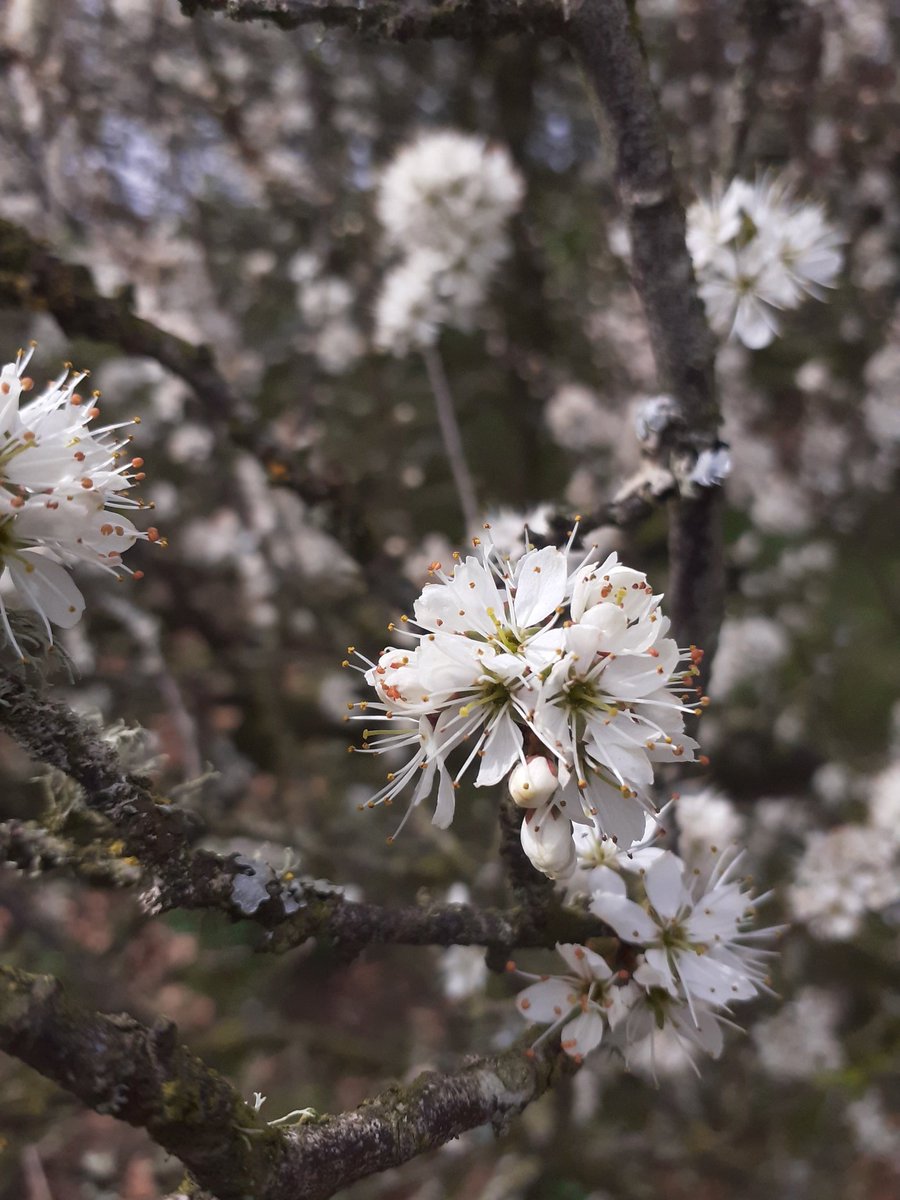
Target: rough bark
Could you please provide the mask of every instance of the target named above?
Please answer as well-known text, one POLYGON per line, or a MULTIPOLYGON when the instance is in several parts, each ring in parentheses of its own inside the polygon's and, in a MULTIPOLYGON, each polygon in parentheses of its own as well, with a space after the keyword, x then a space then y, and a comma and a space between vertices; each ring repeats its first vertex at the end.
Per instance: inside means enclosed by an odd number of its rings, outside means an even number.
POLYGON ((723 562, 721 554, 721 506, 715 495, 703 494, 686 480, 699 452, 716 445, 721 417, 715 389, 714 342, 705 317, 685 240, 686 221, 673 170, 666 132, 651 82, 633 0, 586 0, 573 11, 564 33, 598 102, 601 127, 607 130, 614 147, 616 191, 630 231, 632 280, 643 305, 661 385, 676 403, 673 417, 662 434, 658 458, 681 487, 682 497, 672 502, 670 532, 671 579, 667 595, 676 635, 682 644, 693 642, 712 648, 721 617, 723 562))
POLYGON ((288 30, 311 24, 319 24, 329 28, 345 28, 355 35, 404 42, 419 39, 496 37, 518 32, 557 32, 564 19, 563 11, 554 0, 531 0, 527 5, 514 0, 364 0, 358 3, 347 3, 340 0, 181 0, 182 11, 189 17, 201 12, 216 13, 238 22, 266 21, 288 30))
POLYGON ((96 730, 64 705, 44 697, 16 676, 0 672, 0 727, 38 761, 62 771, 81 786, 85 807, 110 822, 110 836, 104 847, 83 847, 36 823, 9 822, 0 827, 0 856, 26 871, 67 865, 94 882, 126 887, 139 872, 145 882, 143 905, 153 913, 177 908, 218 909, 234 920, 250 921, 268 932, 265 948, 282 952, 314 936, 324 938, 348 957, 370 944, 482 945, 503 957, 517 947, 552 947, 558 941, 581 941, 609 933, 605 926, 592 917, 545 898, 538 921, 532 906, 521 904, 509 910, 481 909, 467 905, 413 905, 396 907, 351 901, 324 885, 278 874, 266 863, 192 848, 203 827, 197 816, 154 797, 149 782, 126 774, 112 747, 98 736, 96 730))
POLYGON ((68 1090, 92 1108, 146 1129, 162 1147, 181 1158, 219 1200, 243 1200, 249 1195, 260 1195, 285 1154, 282 1139, 265 1125, 226 1080, 178 1043, 174 1026, 162 1020, 149 1029, 126 1015, 104 1015, 86 1010, 67 997, 57 980, 0 966, 0 1047, 68 1090))
POLYGON ((478 1126, 491 1123, 497 1133, 560 1076, 574 1069, 573 1062, 552 1046, 530 1055, 521 1044, 499 1055, 480 1058, 451 1073, 426 1072, 407 1086, 394 1086, 352 1111, 329 1117, 313 1116, 309 1123, 284 1129, 268 1126, 227 1081, 178 1042, 175 1027, 166 1021, 149 1028, 126 1015, 106 1015, 88 1011, 67 997, 57 980, 0 966, 0 1047, 69 1091, 92 1108, 146 1129, 162 1147, 181 1159, 203 1189, 222 1200, 324 1200, 349 1183, 403 1163, 478 1126))

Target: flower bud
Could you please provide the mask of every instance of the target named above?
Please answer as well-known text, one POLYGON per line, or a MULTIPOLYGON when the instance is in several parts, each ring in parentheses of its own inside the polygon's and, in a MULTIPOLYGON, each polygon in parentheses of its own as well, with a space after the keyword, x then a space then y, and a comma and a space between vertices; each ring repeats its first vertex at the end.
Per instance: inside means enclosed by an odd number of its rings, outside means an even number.
POLYGON ((400 711, 419 710, 428 698, 419 675, 418 649, 400 649, 388 647, 381 655, 376 666, 364 674, 366 682, 375 688, 380 698, 388 707, 400 711))
POLYGON ((555 766, 544 756, 533 756, 528 758, 524 764, 520 762, 509 775, 508 785, 510 794, 515 803, 521 807, 531 809, 540 807, 546 804, 558 789, 559 783, 555 766))
POLYGON ((568 877, 577 862, 571 822, 560 814, 559 810, 552 806, 540 812, 529 813, 523 821, 521 829, 521 843, 524 851, 536 869, 553 879, 568 877))

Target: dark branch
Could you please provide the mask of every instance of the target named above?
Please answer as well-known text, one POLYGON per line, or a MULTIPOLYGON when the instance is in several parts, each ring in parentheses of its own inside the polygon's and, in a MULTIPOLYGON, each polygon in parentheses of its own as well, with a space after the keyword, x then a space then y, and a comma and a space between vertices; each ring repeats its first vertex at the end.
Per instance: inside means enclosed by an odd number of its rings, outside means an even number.
POLYGON ((311 24, 319 24, 329 28, 345 28, 355 35, 399 41, 448 37, 458 39, 497 37, 512 33, 535 32, 547 34, 559 31, 564 21, 564 9, 554 0, 530 0, 526 5, 513 0, 362 0, 358 3, 324 0, 181 0, 182 12, 191 17, 200 12, 219 13, 237 22, 268 21, 287 31, 311 24))
POLYGON ((118 865, 108 860, 96 862, 89 848, 73 846, 34 823, 10 822, 0 828, 0 852, 7 861, 26 870, 71 865, 81 875, 100 873, 93 881, 123 886, 133 882, 136 869, 151 885, 142 898, 149 911, 160 912, 175 908, 220 910, 234 920, 249 921, 270 932, 265 947, 280 952, 315 936, 326 939, 345 955, 357 954, 366 944, 482 945, 506 956, 517 947, 551 947, 558 941, 582 942, 609 933, 602 923, 586 914, 546 902, 539 922, 530 908, 518 907, 505 911, 457 905, 391 907, 346 900, 336 889, 278 874, 266 863, 192 848, 203 828, 195 815, 155 799, 147 782, 125 773, 112 747, 101 739, 94 728, 62 704, 48 700, 11 674, 0 673, 0 726, 34 758, 65 773, 81 786, 86 807, 111 822, 127 861, 118 865))
POLYGON ((217 368, 207 346, 195 346, 135 315, 126 294, 111 298, 101 295, 88 268, 66 263, 19 226, 0 219, 0 305, 51 313, 65 334, 119 347, 124 353, 153 359, 190 385, 210 425, 219 438, 252 453, 264 465, 272 481, 291 488, 309 503, 334 502, 342 491, 341 481, 314 478, 301 471, 294 455, 288 453, 266 429, 251 402, 233 390, 217 368))
POLYGON ((649 76, 634 3, 627 0, 586 0, 573 11, 564 33, 601 108, 601 124, 608 129, 615 148, 617 194, 627 220, 631 238, 632 278, 644 308, 661 385, 674 401, 675 412, 661 438, 659 462, 671 472, 684 497, 672 505, 670 552, 673 570, 668 593, 678 639, 711 647, 719 625, 723 564, 719 550, 721 507, 715 496, 701 496, 687 478, 701 450, 716 446, 721 418, 715 390, 714 343, 704 313, 685 240, 686 222, 674 175, 665 129, 649 76), (696 541, 699 549, 691 551, 691 575, 683 558, 688 543, 696 541), (694 600, 702 593, 706 602, 698 607, 694 600))
POLYGON ((177 1042, 174 1025, 163 1020, 151 1029, 124 1015, 103 1015, 85 1010, 66 997, 57 980, 0 967, 0 1047, 70 1091, 90 1107, 146 1129, 160 1145, 180 1158, 220 1200, 238 1200, 249 1195, 260 1196, 267 1180, 276 1172, 284 1153, 283 1138, 270 1130, 224 1079, 177 1042))
POLYGON ((352 1111, 282 1131, 266 1125, 224 1078, 178 1043, 174 1026, 164 1021, 149 1029, 128 1016, 92 1013, 67 998, 57 980, 0 967, 0 1047, 68 1090, 90 1107, 144 1128, 166 1150, 179 1157, 201 1185, 220 1200, 325 1200, 349 1183, 403 1163, 480 1125, 491 1123, 497 1133, 560 1076, 575 1067, 554 1045, 531 1056, 520 1045, 498 1055, 477 1059, 453 1073, 424 1073, 406 1087, 395 1086, 352 1111))

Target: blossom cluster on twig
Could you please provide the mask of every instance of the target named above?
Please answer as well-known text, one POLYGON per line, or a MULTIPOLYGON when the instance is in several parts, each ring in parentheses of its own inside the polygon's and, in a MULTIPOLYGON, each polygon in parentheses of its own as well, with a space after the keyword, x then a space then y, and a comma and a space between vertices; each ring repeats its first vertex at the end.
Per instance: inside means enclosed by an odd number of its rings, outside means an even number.
POLYGON ((499 553, 487 529, 465 560, 458 554, 449 573, 436 562, 410 617, 388 628, 409 640, 409 647, 387 646, 373 662, 351 647, 376 698, 351 705, 355 718, 367 722, 361 750, 375 754, 406 752, 408 759, 391 772, 368 806, 392 803, 404 790, 412 790, 411 810, 438 788, 434 823, 445 828, 453 819, 456 793, 465 774, 476 767, 476 788, 506 781, 511 797, 522 810, 521 845, 536 868, 553 879, 567 876, 576 864, 575 826, 587 826, 625 849, 644 837, 646 816, 655 812, 650 793, 656 763, 693 761, 698 743, 684 731, 684 714, 702 711, 705 699, 696 684, 700 650, 680 651, 645 575, 620 563, 615 552, 598 564, 591 549, 572 569, 569 563, 575 532, 565 548, 528 549, 515 560, 499 553), (456 751, 462 761, 451 769, 449 759, 456 751))
MULTIPOLYGON (((668 1028, 689 1052, 697 1048, 717 1058, 723 1046, 723 1026, 731 1024, 731 1004, 748 1000, 767 987, 766 959, 772 952, 748 944, 775 931, 747 929, 755 913, 738 872, 741 856, 711 848, 708 862, 684 861, 671 851, 644 846, 639 853, 611 852, 607 845, 600 867, 582 873, 581 886, 587 885, 590 910, 611 926, 619 942, 603 954, 583 945, 557 945, 558 951, 571 970, 569 974, 539 976, 517 996, 517 1010, 529 1021, 548 1025, 539 1042, 560 1031, 562 1050, 579 1060, 604 1042, 627 1058, 638 1047, 660 1031, 668 1028)), ((582 866, 591 867, 591 850, 583 844, 582 866)))
POLYGON ((143 508, 143 502, 128 493, 143 477, 143 460, 126 453, 132 436, 118 432, 138 422, 138 418, 94 428, 90 423, 100 415, 97 391, 86 397, 79 390, 88 372, 72 373, 69 364, 43 391, 26 400, 34 385, 26 370, 33 353, 33 347, 0 370, 0 628, 5 639, 21 659, 25 658, 12 626, 9 610, 23 606, 35 612, 49 644, 53 641, 52 625, 67 629, 81 620, 85 599, 65 568, 72 563, 91 562, 120 579, 124 573, 141 576, 122 563, 122 555, 139 539, 160 540, 155 528, 141 533, 121 511, 143 508))
POLYGON ((401 149, 382 174, 377 199, 377 214, 385 231, 387 245, 403 256, 385 277, 375 310, 376 344, 398 355, 433 344, 442 326, 469 329, 485 300, 493 273, 511 248, 504 224, 521 204, 525 185, 505 147, 488 144, 483 138, 450 130, 426 132, 401 149))

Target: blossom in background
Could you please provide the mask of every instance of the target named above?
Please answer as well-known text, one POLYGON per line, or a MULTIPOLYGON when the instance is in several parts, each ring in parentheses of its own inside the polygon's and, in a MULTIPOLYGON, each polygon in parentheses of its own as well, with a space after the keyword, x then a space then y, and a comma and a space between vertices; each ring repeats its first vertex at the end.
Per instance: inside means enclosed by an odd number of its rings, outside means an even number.
POLYGON ((382 174, 375 209, 384 229, 388 247, 402 258, 386 275, 375 309, 376 345, 400 355, 434 342, 442 325, 470 329, 483 302, 496 267, 510 253, 505 224, 521 203, 525 186, 507 151, 476 136, 448 130, 423 134, 400 151, 382 174))
MULTIPOLYGON (((71 374, 68 368, 39 394, 26 400, 34 385, 25 373, 33 348, 0 370, 0 586, 12 587, 16 605, 25 605, 37 614, 51 643, 53 625, 68 629, 79 621, 84 608, 84 599, 65 566, 82 561, 93 562, 117 577, 131 572, 120 559, 138 538, 160 540, 155 528, 141 534, 120 510, 142 508, 142 502, 127 493, 143 476, 141 459, 128 457, 125 450, 131 438, 112 436, 134 421, 90 429, 90 422, 99 416, 97 392, 87 399, 77 392, 87 373, 71 374)), ((10 622, 8 607, 14 600, 0 591, 0 621, 9 644, 24 658, 10 622)))
POLYGON ((708 788, 699 792, 681 795, 673 806, 675 822, 679 833, 679 849, 682 857, 693 867, 701 866, 708 860, 710 853, 717 855, 723 847, 736 843, 743 831, 744 823, 731 801, 708 788))
POLYGON ((847 824, 825 831, 814 831, 809 835, 804 852, 796 867, 794 881, 789 890, 789 901, 794 916, 807 924, 811 933, 818 938, 840 940, 851 938, 857 933, 867 912, 878 912, 900 900, 900 877, 897 870, 897 843, 883 832, 861 824, 847 824))
POLYGON ((684 733, 684 713, 695 710, 698 651, 683 655, 668 634, 669 625, 644 575, 619 563, 615 552, 599 564, 591 562, 593 549, 572 569, 569 562, 575 530, 565 548, 528 549, 516 559, 501 556, 488 534, 476 541, 477 554, 457 559, 448 574, 439 563, 432 564, 433 578, 414 604, 414 620, 404 617, 399 628, 414 645, 386 647, 374 663, 351 648, 377 698, 360 702, 358 718, 367 722, 362 749, 370 753, 409 750, 408 762, 390 773, 369 806, 390 802, 411 786, 413 807, 439 788, 434 822, 444 828, 453 818, 456 792, 465 773, 476 768, 476 787, 508 781, 511 797, 523 810, 522 845, 534 864, 554 879, 566 875, 576 866, 572 822, 587 824, 625 849, 645 836, 647 814, 655 811, 649 795, 656 761, 693 761, 696 742, 684 733), (448 758, 459 749, 462 764, 451 771, 448 758))
POLYGON ((809 1079, 822 1072, 838 1070, 844 1065, 844 1052, 837 1031, 840 1009, 836 996, 824 989, 807 986, 770 1018, 756 1023, 752 1032, 763 1070, 774 1078, 782 1080, 809 1079))
POLYGON ((766 175, 753 184, 737 178, 724 190, 719 185, 708 198, 696 201, 688 210, 688 243, 708 317, 716 333, 735 337, 754 350, 768 345, 779 331, 778 311, 798 307, 808 295, 822 299, 827 288, 833 285, 842 265, 841 238, 818 205, 799 202, 781 179, 766 175))

